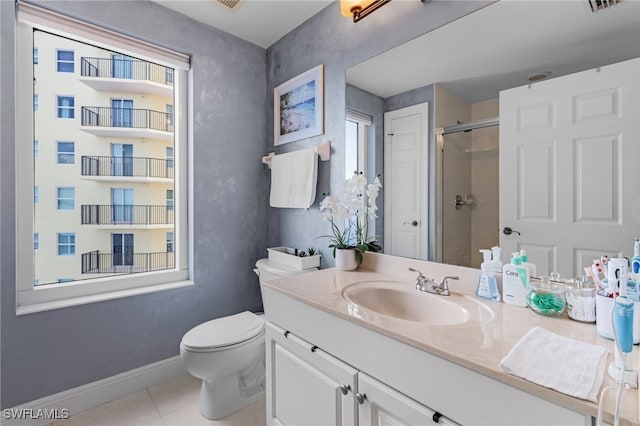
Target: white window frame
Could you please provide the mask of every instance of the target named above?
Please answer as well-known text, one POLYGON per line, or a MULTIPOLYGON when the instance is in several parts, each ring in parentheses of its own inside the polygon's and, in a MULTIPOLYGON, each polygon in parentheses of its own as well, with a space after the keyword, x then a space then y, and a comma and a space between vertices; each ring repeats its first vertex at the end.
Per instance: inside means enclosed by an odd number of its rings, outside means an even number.
POLYGON ((56 209, 59 210, 66 210, 70 211, 75 210, 75 188, 73 187, 56 187, 56 209), (73 194, 71 198, 65 197, 61 197, 61 190, 70 190, 74 193, 73 194), (72 205, 71 208, 61 208, 61 202, 63 202, 64 201, 71 201, 72 205))
POLYGON ((367 171, 367 153, 368 127, 372 125, 372 119, 370 116, 348 109, 346 110, 346 120, 357 123, 357 163, 358 171, 363 173, 365 177, 368 176, 367 171))
POLYGON ((63 165, 75 165, 75 142, 66 140, 60 140, 56 142, 56 164, 63 165), (71 144, 74 150, 70 152, 60 151, 60 143, 67 144, 71 144), (70 156, 73 160, 70 162, 60 162, 60 155, 65 156, 70 156))
POLYGON ((69 257, 76 256, 76 251, 77 245, 76 234, 73 232, 57 232, 56 235, 56 256, 69 257), (73 243, 60 243, 60 236, 73 236, 73 243), (62 246, 69 247, 73 247, 73 253, 60 254, 60 247, 62 246))
MULTIPOLYGON (((193 187, 188 183, 193 181, 192 127, 193 119, 191 104, 193 89, 189 55, 121 34, 109 29, 90 24, 37 5, 17 0, 17 10, 16 40, 18 52, 33 49, 33 31, 35 27, 51 33, 115 51, 165 66, 174 68, 175 156, 174 200, 175 220, 175 269, 89 279, 52 285, 35 286, 33 237, 34 233, 34 166, 32 145, 18 142, 34 139, 33 128, 34 111, 32 96, 15 96, 17 124, 15 141, 16 157, 16 313, 20 315, 171 289, 193 285, 193 187)), ((17 90, 19 94, 33 94, 33 56, 16 54, 17 90)))
POLYGON ((61 73, 74 74, 75 72, 75 52, 74 50, 66 49, 57 49, 56 52, 56 72, 61 73), (69 61, 70 60, 62 60, 58 57, 60 52, 71 52, 73 55, 73 60, 69 61), (72 70, 70 71, 62 71, 58 68, 60 68, 60 64, 71 64, 72 66, 72 70))
POLYGON ((58 119, 71 120, 75 119, 75 96, 71 95, 56 95, 56 118, 58 119), (60 104, 60 98, 71 98, 73 101, 73 106, 71 107, 65 106, 60 104), (60 111, 71 111, 72 117, 66 117, 60 116, 60 111))

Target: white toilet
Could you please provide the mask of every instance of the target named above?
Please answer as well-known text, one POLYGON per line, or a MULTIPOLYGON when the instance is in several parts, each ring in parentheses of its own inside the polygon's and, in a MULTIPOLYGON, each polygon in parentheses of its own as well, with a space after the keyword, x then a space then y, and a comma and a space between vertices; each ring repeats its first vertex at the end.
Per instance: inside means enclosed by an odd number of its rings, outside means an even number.
MULTIPOLYGON (((208 321, 193 328, 184 335, 180 347, 181 358, 188 372, 195 377, 203 380, 199 401, 200 414, 211 420, 219 419, 239 410, 264 397, 265 391, 265 354, 264 317, 247 311, 233 315, 208 321)), ((271 262, 266 259, 260 259, 256 264, 256 272, 262 281, 308 271, 301 271, 271 262)))

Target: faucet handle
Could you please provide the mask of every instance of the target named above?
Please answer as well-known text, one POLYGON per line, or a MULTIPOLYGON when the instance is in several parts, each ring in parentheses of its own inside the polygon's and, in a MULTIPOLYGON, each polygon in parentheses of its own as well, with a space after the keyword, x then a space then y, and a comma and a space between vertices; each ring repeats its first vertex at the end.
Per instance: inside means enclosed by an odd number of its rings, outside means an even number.
POLYGON ((448 286, 448 284, 447 280, 450 279, 455 280, 459 280, 459 276, 444 276, 441 281, 440 286, 448 286))

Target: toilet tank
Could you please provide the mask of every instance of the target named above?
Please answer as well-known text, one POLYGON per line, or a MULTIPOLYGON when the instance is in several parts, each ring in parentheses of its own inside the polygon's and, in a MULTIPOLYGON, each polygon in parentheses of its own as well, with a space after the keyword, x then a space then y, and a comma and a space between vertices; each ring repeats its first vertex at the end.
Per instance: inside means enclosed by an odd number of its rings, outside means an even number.
POLYGON ((254 271, 259 277, 260 283, 296 274, 318 270, 318 268, 312 268, 300 270, 296 269, 271 261, 267 258, 257 260, 254 271))

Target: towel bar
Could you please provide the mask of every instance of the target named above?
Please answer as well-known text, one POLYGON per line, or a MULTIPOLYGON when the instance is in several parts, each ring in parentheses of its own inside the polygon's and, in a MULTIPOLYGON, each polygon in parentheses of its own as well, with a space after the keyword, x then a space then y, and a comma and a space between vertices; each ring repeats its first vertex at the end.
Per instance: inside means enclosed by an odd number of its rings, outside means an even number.
MULTIPOLYGON (((326 141, 319 144, 314 147, 314 149, 319 155, 321 161, 330 161, 331 152, 331 146, 330 141, 326 141)), ((271 162, 272 158, 275 154, 275 152, 271 152, 267 155, 262 157, 262 163, 265 164, 271 169, 271 162)))

